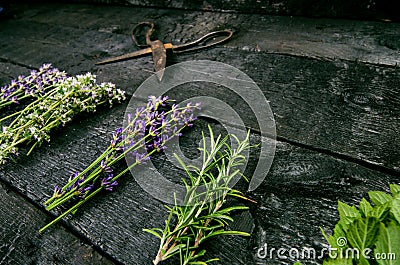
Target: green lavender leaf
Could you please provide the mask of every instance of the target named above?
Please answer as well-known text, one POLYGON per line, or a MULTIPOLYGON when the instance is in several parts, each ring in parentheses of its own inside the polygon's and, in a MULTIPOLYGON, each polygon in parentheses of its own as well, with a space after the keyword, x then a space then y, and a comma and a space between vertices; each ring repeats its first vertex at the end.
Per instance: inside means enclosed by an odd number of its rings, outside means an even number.
POLYGON ((347 238, 351 246, 360 250, 363 250, 367 248, 372 248, 376 240, 379 229, 379 224, 378 220, 374 217, 368 217, 364 219, 358 219, 353 222, 350 226, 349 230, 347 233, 347 238))
POLYGON ((324 238, 326 239, 330 246, 332 246, 333 240, 332 242, 333 235, 328 235, 322 227, 320 227, 320 230, 324 238))
POLYGON ((389 202, 389 203, 393 200, 392 196, 382 191, 372 191, 368 193, 371 200, 376 206, 384 204, 389 202))
POLYGON ((380 225, 379 234, 376 245, 375 255, 386 255, 385 259, 381 258, 376 257, 377 262, 381 265, 400 265, 400 249, 399 251, 400 243, 400 227, 394 223, 390 223, 387 228, 382 222, 380 225), (393 254, 396 256, 389 256, 392 255, 393 254))
MULTIPOLYGON (((194 260, 197 259, 205 255, 206 251, 207 250, 202 250, 200 251, 195 255, 191 258, 194 260)), ((192 262, 188 264, 196 264, 196 261, 192 262)))

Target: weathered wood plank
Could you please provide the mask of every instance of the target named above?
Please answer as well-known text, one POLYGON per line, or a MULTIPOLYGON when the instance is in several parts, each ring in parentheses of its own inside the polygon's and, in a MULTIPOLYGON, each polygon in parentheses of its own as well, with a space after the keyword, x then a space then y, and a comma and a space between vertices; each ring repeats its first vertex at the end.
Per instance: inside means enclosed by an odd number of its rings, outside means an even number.
POLYGON ((23 67, 16 65, 8 63, 0 62, 0 85, 3 85, 9 83, 11 79, 16 78, 16 74, 18 73, 22 74, 25 73, 29 73, 29 70, 23 67))
POLYGON ((145 0, 88 0, 82 1, 80 0, 75 2, 98 3, 102 3, 139 6, 162 8, 175 8, 191 10, 196 10, 224 12, 242 12, 278 15, 308 16, 313 17, 341 17, 364 19, 398 19, 398 14, 393 10, 398 10, 399 6, 396 2, 390 1, 379 1, 375 2, 366 0, 350 1, 341 0, 337 1, 318 1, 318 2, 307 0, 284 0, 276 1, 244 0, 222 1, 215 0, 203 1, 193 1, 175 0, 171 1, 163 0, 145 0))
MULTIPOLYGON (((371 22, 366 21, 323 19, 313 19, 292 17, 202 12, 193 12, 178 10, 167 10, 159 9, 88 6, 83 5, 78 7, 71 6, 49 5, 38 10, 32 9, 21 11, 18 16, 23 20, 32 21, 53 25, 61 25, 76 28, 100 31, 104 33, 114 33, 113 38, 105 37, 101 43, 110 45, 105 51, 110 52, 122 52, 126 49, 130 50, 134 48, 129 37, 124 39, 121 35, 116 40, 114 35, 123 34, 129 35, 132 28, 136 23, 147 20, 153 20, 159 27, 158 37, 163 40, 178 43, 198 37, 210 31, 223 28, 228 28, 236 30, 234 39, 225 45, 226 48, 257 52, 276 53, 332 60, 338 59, 393 66, 400 65, 400 35, 398 23, 371 22)), ((68 33, 65 37, 65 44, 71 43, 81 34, 88 34, 84 32, 68 33)), ((38 36, 32 40, 40 41, 44 39, 38 36)), ((45 37, 51 41, 51 31, 45 37)))
POLYGON ((90 246, 84 243, 79 239, 61 227, 43 235, 38 235, 38 229, 49 221, 49 218, 43 213, 2 184, 0 185, 0 264, 75 264, 79 265, 92 264, 115 264, 101 255, 90 246))
MULTIPOLYGON (((266 242, 275 246, 312 247, 321 248, 324 241, 319 231, 320 225, 329 229, 333 227, 334 223, 337 219, 335 207, 339 198, 349 203, 354 203, 370 189, 386 189, 389 184, 399 179, 366 169, 358 165, 329 157, 325 155, 279 142, 274 164, 265 181, 255 192, 247 195, 257 201, 257 205, 251 205, 251 220, 238 226, 247 227, 252 233, 251 238, 226 239, 208 243, 210 255, 216 255, 222 258, 221 264, 256 264, 259 260, 256 256, 256 249, 266 242), (251 222, 255 223, 254 229, 251 222)), ((166 215, 161 203, 143 191, 129 174, 114 192, 95 199, 68 221, 72 227, 104 251, 119 261, 126 264, 149 264, 158 246, 157 239, 141 231, 143 228, 162 226, 166 215)), ((122 105, 114 108, 101 111, 95 116, 84 117, 57 132, 58 137, 53 137, 53 141, 36 150, 29 158, 22 157, 17 159, 17 163, 10 163, 1 169, 0 176, 38 204, 44 201, 52 192, 52 186, 65 182, 71 173, 81 170, 100 154, 109 142, 109 136, 113 128, 120 126, 126 105, 122 105)), ((200 138, 200 131, 205 129, 208 122, 199 121, 187 137, 182 139, 181 146, 191 147, 200 138)), ((153 160, 159 171, 171 177, 180 176, 181 172, 161 157, 153 160)), ((252 157, 248 168, 250 172, 254 169, 256 157, 252 157)), ((256 135, 252 135, 252 142, 257 143, 260 138, 256 135)), ((48 232, 53 233, 60 228, 57 226, 48 232)), ((189 157, 193 148, 187 148, 189 157)))

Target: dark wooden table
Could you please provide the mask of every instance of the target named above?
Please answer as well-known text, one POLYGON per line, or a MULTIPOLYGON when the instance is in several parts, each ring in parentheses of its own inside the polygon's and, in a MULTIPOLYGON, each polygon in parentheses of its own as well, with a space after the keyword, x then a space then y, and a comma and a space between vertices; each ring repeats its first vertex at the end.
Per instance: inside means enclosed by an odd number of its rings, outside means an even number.
MULTIPOLYGON (((168 58, 168 65, 191 60, 205 59, 219 61, 236 67, 250 76, 256 82, 270 102, 277 126, 277 150, 272 167, 261 186, 246 195, 257 201, 256 205, 249 204, 250 211, 239 214, 237 226, 252 233, 250 238, 230 237, 209 241, 207 248, 210 256, 219 256, 222 264, 292 264, 294 260, 269 259, 265 260, 256 257, 257 249, 266 243, 271 247, 295 248, 312 247, 320 249, 327 245, 320 232, 320 226, 330 232, 338 219, 336 208, 338 199, 354 205, 370 190, 388 190, 389 183, 399 183, 400 161, 400 142, 398 138, 400 121, 400 25, 396 23, 332 19, 318 19, 223 12, 213 12, 164 8, 70 4, 10 5, 10 15, 0 21, 0 85, 6 84, 11 79, 49 62, 59 69, 75 74, 91 71, 97 75, 99 80, 113 82, 127 91, 129 97, 144 80, 151 75, 153 66, 151 56, 104 66, 94 66, 95 61, 135 50, 129 35, 131 29, 138 22, 152 20, 158 25, 156 36, 166 42, 180 43, 194 39, 210 31, 228 28, 234 30, 233 40, 215 48, 187 54, 173 55, 168 58)), ((40 236, 38 229, 55 216, 43 210, 42 202, 52 193, 53 186, 64 182, 72 172, 81 170, 100 154, 109 143, 110 133, 121 124, 127 102, 111 109, 103 108, 94 115, 84 115, 53 133, 51 142, 40 147, 28 157, 22 157, 0 168, 0 264, 150 264, 157 250, 158 241, 150 235, 142 232, 143 228, 162 226, 166 213, 161 203, 150 196, 128 175, 115 192, 96 198, 75 215, 40 236)), ((256 120, 238 98, 212 86, 203 85, 173 92, 170 96, 180 99, 196 94, 218 96, 240 112, 247 127, 252 129, 252 141, 257 142, 259 138, 256 120)), ((163 164, 163 157, 157 157, 154 163, 160 165, 160 169, 175 175, 174 170, 163 164)), ((202 121, 190 133, 194 137, 199 135, 206 122, 202 121)), ((183 139, 182 144, 189 154, 194 147, 190 139, 183 139)), ((247 169, 250 173, 257 159, 255 153, 247 169)), ((319 259, 305 262, 309 264, 319 264, 319 259)))

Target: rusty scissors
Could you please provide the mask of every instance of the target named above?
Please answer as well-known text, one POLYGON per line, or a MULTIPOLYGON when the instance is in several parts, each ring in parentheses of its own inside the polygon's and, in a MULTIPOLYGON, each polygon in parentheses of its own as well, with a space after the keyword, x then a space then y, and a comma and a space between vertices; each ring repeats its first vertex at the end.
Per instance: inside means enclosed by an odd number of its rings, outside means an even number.
POLYGON ((193 51, 210 47, 226 41, 232 37, 233 32, 230 30, 224 30, 211 32, 194 41, 179 45, 175 45, 171 43, 163 43, 159 40, 151 41, 151 36, 154 31, 154 23, 150 22, 141 22, 133 28, 131 37, 134 43, 139 47, 148 47, 143 49, 101 61, 96 63, 98 65, 111 63, 130 59, 141 56, 146 55, 151 53, 153 57, 154 69, 159 80, 161 81, 166 64, 166 51, 170 50, 174 53, 179 53, 193 51), (137 36, 138 32, 147 26, 149 29, 145 35, 146 44, 139 44, 137 36))

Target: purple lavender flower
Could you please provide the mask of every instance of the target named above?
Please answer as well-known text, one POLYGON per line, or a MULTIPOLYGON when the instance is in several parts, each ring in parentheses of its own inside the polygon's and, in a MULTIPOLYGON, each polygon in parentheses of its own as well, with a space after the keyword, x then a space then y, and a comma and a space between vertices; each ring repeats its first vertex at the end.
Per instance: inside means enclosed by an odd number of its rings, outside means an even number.
POLYGON ((14 96, 9 99, 9 100, 14 103, 19 104, 18 97, 16 96, 14 96))
POLYGON ((148 100, 148 104, 147 105, 150 109, 154 110, 158 109, 159 106, 165 106, 166 103, 168 99, 168 96, 164 96, 164 97, 161 96, 157 97, 153 96, 149 96, 148 100))
POLYGON ((108 176, 103 178, 101 181, 101 186, 105 188, 108 191, 112 191, 114 187, 116 187, 118 184, 118 182, 114 180, 113 179, 113 174, 109 174, 108 176))
POLYGON ((53 198, 56 198, 61 197, 64 193, 60 187, 56 185, 54 189, 53 198))
POLYGON ((122 133, 123 129, 121 128, 117 128, 113 134, 113 136, 111 142, 111 146, 114 147, 119 143, 122 141, 123 137, 122 133))
POLYGON ((11 80, 10 84, 5 86, 0 89, 0 108, 5 105, 4 103, 10 102, 15 103, 19 103, 20 97, 28 95, 34 96, 41 95, 45 93, 47 89, 59 82, 64 81, 67 77, 65 72, 61 72, 57 69, 52 67, 51 64, 43 64, 39 69, 39 71, 33 70, 31 71, 29 76, 26 77, 21 75, 15 80, 11 80))
POLYGON ((193 123, 191 123, 197 119, 195 118, 193 113, 191 113, 191 114, 183 116, 183 118, 182 119, 186 126, 187 125, 188 127, 192 127, 193 125, 193 123))
POLYGON ((132 113, 128 113, 127 115, 128 123, 129 125, 132 121, 132 113))
POLYGON ((159 133, 156 127, 155 126, 151 126, 149 129, 148 134, 153 137, 158 135, 159 133))
POLYGON ((113 169, 107 165, 107 162, 103 159, 100 164, 100 166, 104 172, 108 173, 112 173, 113 171, 113 169))
POLYGON ((83 187, 78 189, 79 196, 81 199, 85 199, 83 198, 94 189, 94 185, 92 184, 91 184, 87 186, 83 188, 83 187))
POLYGON ((136 110, 135 117, 138 118, 142 118, 143 116, 144 114, 145 116, 145 107, 140 107, 142 108, 137 108, 136 110))
POLYGON ((132 154, 135 159, 135 163, 137 164, 141 164, 146 162, 146 161, 150 159, 150 157, 143 153, 133 152, 133 154, 132 154))
POLYGON ((78 172, 71 174, 68 180, 68 182, 70 182, 74 179, 79 175, 79 172, 78 172))
POLYGON ((156 137, 151 144, 147 145, 149 151, 154 150, 160 152, 166 149, 165 142, 163 141, 163 137, 156 137))
MULTIPOLYGON (((79 188, 81 184, 85 181, 86 177, 87 176, 83 175, 82 176, 69 186, 66 188, 66 192, 68 192, 76 188, 79 188)), ((75 173, 71 175, 68 182, 70 182, 74 180, 79 174, 80 173, 75 173)))

